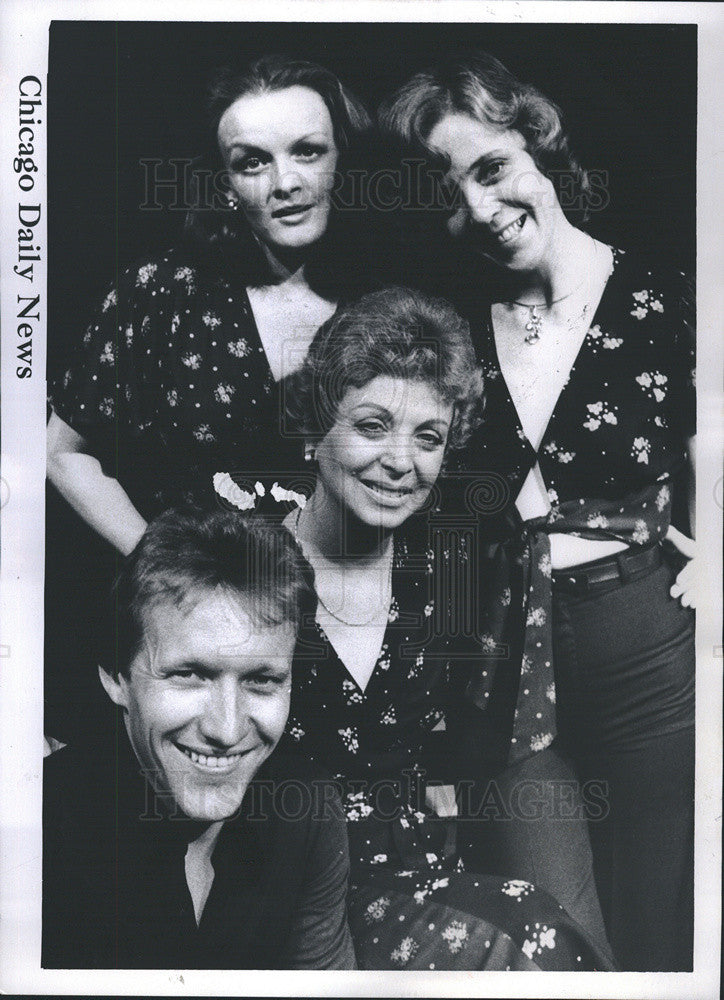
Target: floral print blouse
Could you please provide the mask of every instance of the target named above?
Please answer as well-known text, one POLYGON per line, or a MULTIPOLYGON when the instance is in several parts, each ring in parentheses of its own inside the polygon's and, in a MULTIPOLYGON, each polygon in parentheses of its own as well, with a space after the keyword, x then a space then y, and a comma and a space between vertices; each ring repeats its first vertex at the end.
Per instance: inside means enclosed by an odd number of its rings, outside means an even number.
POLYGON ((461 774, 454 734, 468 661, 450 630, 441 624, 437 600, 438 562, 444 574, 451 550, 434 544, 425 550, 409 539, 396 539, 392 579, 392 598, 381 652, 364 692, 354 681, 318 623, 302 628, 294 661, 290 715, 281 746, 317 762, 338 782, 348 823, 351 866, 439 867, 454 854, 455 842, 451 824, 432 815, 425 805, 424 789, 428 781, 452 784, 461 774))
POLYGON ((627 252, 614 249, 612 271, 586 337, 559 398, 537 453, 525 436, 500 369, 488 306, 479 308, 472 320, 473 337, 486 380, 486 419, 456 463, 459 470, 502 476, 514 502, 530 469, 538 460, 552 506, 567 500, 585 498, 617 499, 675 474, 685 458, 685 439, 695 433, 696 414, 694 380, 695 338, 693 315, 684 274, 658 272, 627 252))
POLYGON ((483 330, 477 346, 486 381, 487 421, 473 436, 455 471, 468 478, 488 480, 489 514, 487 528, 490 539, 489 590, 485 626, 481 635, 483 659, 473 672, 467 694, 474 703, 497 719, 498 704, 493 693, 497 673, 495 657, 505 656, 505 640, 517 623, 523 637, 518 686, 508 758, 511 764, 551 745, 556 735, 556 699, 552 645, 552 575, 549 534, 562 532, 582 537, 616 539, 641 548, 664 538, 671 519, 671 481, 686 457, 686 439, 695 433, 694 355, 695 337, 684 274, 659 274, 623 251, 613 251, 613 267, 596 313, 536 453, 524 433, 500 369, 488 307, 478 314, 477 330, 483 330), (546 516, 522 522, 514 502, 534 462, 539 461, 551 508, 546 516))
POLYGON ((85 439, 108 473, 118 479, 146 518, 187 499, 210 501, 212 474, 220 469, 245 470, 253 479, 255 473, 287 475, 301 465, 302 444, 281 426, 280 392, 272 376, 244 287, 224 276, 209 274, 174 250, 158 259, 143 261, 122 271, 93 316, 69 366, 51 388, 50 401, 55 412, 85 439))

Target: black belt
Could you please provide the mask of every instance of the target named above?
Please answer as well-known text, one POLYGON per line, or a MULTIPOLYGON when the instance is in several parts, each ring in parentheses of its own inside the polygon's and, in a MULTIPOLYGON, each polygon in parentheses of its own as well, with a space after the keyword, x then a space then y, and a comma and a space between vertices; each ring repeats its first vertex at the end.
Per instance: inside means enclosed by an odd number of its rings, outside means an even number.
POLYGON ((659 567, 662 561, 661 547, 658 543, 641 550, 629 549, 597 561, 553 572, 554 585, 563 589, 588 590, 597 585, 618 581, 626 583, 659 567))

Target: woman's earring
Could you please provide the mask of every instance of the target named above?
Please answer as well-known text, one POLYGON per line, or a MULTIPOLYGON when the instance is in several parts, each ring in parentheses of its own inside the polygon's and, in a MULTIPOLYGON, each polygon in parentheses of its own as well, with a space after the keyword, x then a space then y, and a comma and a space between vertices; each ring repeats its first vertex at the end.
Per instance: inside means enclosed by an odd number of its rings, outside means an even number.
POLYGON ((235 212, 238 208, 238 201, 230 196, 227 201, 229 208, 235 212))
POLYGON ((306 462, 312 462, 316 461, 316 450, 312 445, 305 447, 305 453, 304 457, 306 462))

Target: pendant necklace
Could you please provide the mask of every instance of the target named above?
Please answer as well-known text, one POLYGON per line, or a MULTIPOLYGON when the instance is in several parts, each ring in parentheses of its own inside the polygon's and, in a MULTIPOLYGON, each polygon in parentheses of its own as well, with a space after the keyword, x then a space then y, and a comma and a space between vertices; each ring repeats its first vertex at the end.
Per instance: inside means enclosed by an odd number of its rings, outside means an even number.
MULTIPOLYGON (((337 621, 351 627, 364 627, 370 625, 380 616, 383 605, 378 606, 372 616, 362 621, 349 621, 331 610, 317 591, 317 599, 327 613, 337 621)), ((394 550, 394 542, 391 547, 390 557, 388 561, 386 586, 385 593, 391 595, 392 569, 394 550)), ((299 523, 302 509, 298 507, 296 514, 293 533, 295 541, 304 553, 304 548, 298 534, 299 523)), ((389 613, 389 608, 390 598, 387 602, 387 613, 389 613)))
MULTIPOLYGON (((525 325, 526 334, 524 339, 526 344, 533 345, 540 340, 544 318, 539 310, 544 309, 549 310, 552 306, 568 299, 579 291, 586 280, 585 276, 573 290, 549 302, 537 303, 529 303, 516 300, 511 300, 510 304, 524 308, 528 310, 528 319, 525 325)), ((567 320, 567 326, 570 333, 587 315, 591 305, 587 301, 579 314, 567 320)), ((594 250, 594 259, 597 253, 596 242, 592 239, 594 250)))

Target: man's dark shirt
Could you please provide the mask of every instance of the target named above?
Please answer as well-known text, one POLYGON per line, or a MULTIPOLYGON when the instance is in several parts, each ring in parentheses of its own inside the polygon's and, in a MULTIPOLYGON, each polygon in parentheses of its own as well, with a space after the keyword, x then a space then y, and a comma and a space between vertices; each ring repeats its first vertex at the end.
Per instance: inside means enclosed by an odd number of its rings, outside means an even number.
POLYGON ((320 790, 319 774, 308 766, 275 752, 263 766, 247 792, 238 816, 224 823, 212 856, 214 880, 198 926, 185 877, 184 861, 188 843, 199 835, 202 828, 188 820, 168 815, 168 809, 144 780, 123 730, 114 746, 82 753, 66 748, 45 759, 44 793, 43 968, 354 968, 354 954, 344 912, 348 859, 345 825, 338 802, 320 790))

